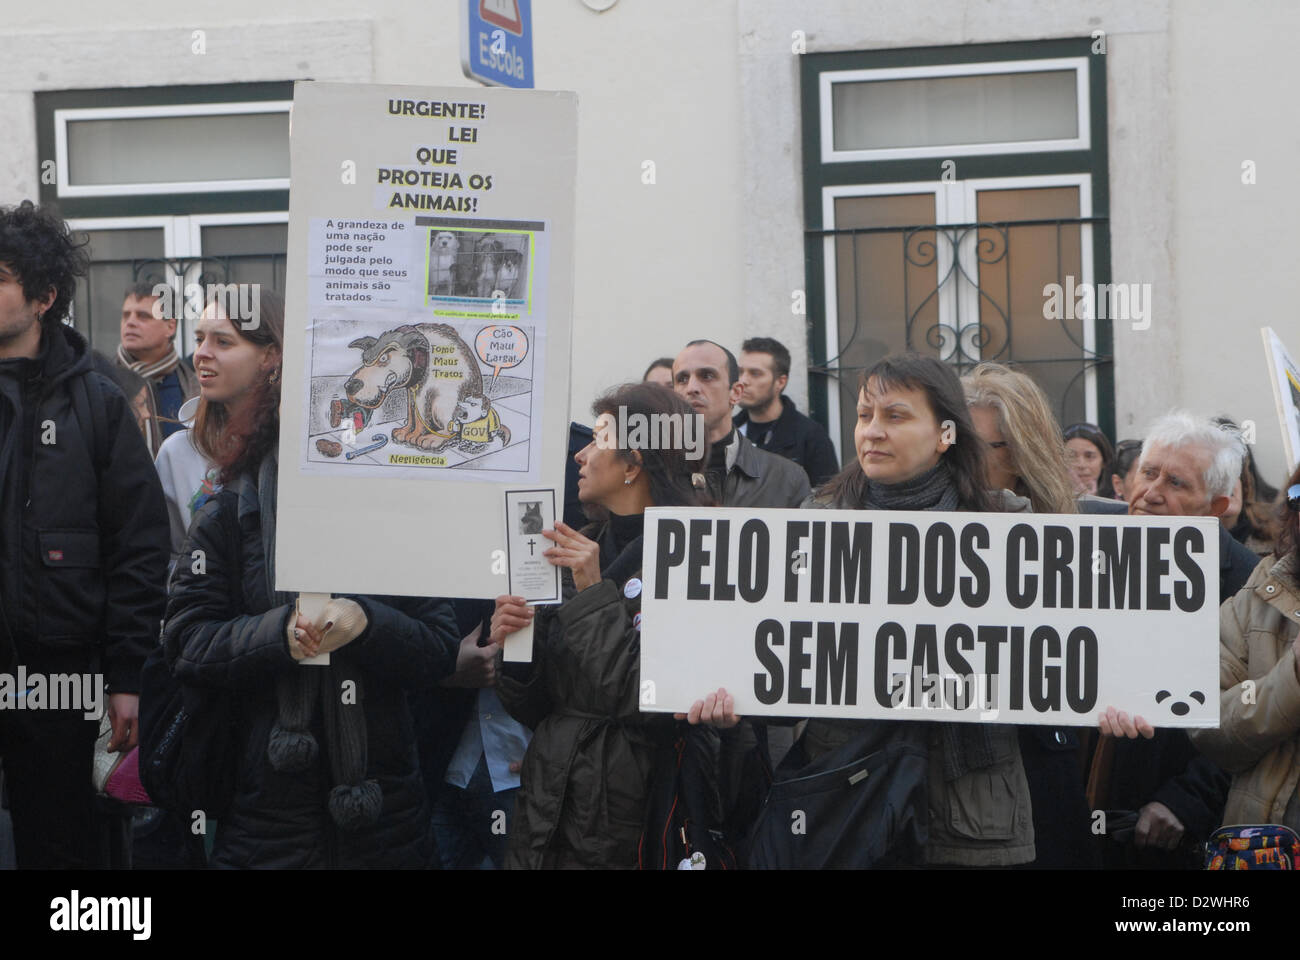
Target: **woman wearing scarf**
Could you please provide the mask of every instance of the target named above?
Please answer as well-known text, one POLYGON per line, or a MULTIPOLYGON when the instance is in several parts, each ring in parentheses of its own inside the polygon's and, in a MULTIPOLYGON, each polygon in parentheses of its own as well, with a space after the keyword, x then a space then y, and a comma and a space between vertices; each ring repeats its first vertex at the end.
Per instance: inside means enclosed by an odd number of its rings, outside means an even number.
MULTIPOLYGON (((718 739, 714 732, 639 710, 641 569, 644 510, 650 506, 705 506, 707 497, 693 486, 692 473, 704 460, 687 460, 685 449, 619 449, 614 417, 693 416, 695 411, 675 394, 655 384, 634 384, 619 389, 595 401, 595 440, 576 455, 580 501, 607 514, 606 519, 579 532, 562 523, 543 533, 553 544, 544 555, 561 570, 563 602, 558 606, 526 607, 520 597, 500 596, 492 621, 492 641, 498 642, 535 618, 533 662, 524 668, 507 666, 498 691, 513 716, 536 731, 524 757, 506 865, 511 868, 618 868, 678 866, 676 858, 649 854, 641 843, 656 783, 652 775, 680 742, 697 770, 716 779, 718 739)), ((715 810, 692 810, 696 820, 708 824, 719 815, 715 810)))
POLYGON ((163 636, 169 668, 185 683, 229 696, 236 763, 232 801, 220 820, 210 863, 225 867, 422 867, 434 864, 434 850, 405 691, 432 686, 454 670, 458 640, 450 603, 437 599, 335 597, 315 621, 296 612, 294 595, 275 590, 276 456, 284 300, 263 288, 258 326, 244 331, 219 312, 206 312, 198 326, 195 358, 202 394, 192 433, 197 449, 220 468, 222 489, 196 512, 170 586, 163 636), (328 666, 301 663, 321 653, 331 653, 328 666))
MULTIPOLYGON (((843 808, 873 818, 871 825, 817 822, 808 814, 808 832, 823 865, 912 865, 984 867, 1021 865, 1036 859, 1031 802, 1015 726, 989 723, 812 719, 776 774, 780 782, 896 750, 923 757, 919 800, 909 787, 889 799, 913 809, 843 808)), ((986 485, 986 447, 974 429, 960 381, 949 365, 913 352, 888 356, 865 370, 861 377, 854 436, 857 458, 804 505, 812 508, 920 511, 1029 511, 1029 502, 1006 491, 990 493, 986 485)), ((733 699, 720 690, 718 698, 705 698, 700 721, 723 728, 736 723, 733 699)), ((754 865, 764 865, 775 846, 758 842, 754 865)), ((797 843, 793 862, 807 862, 797 843)), ((783 788, 779 782, 772 790, 775 799, 783 788)), ((892 776, 890 768, 877 775, 892 776)))

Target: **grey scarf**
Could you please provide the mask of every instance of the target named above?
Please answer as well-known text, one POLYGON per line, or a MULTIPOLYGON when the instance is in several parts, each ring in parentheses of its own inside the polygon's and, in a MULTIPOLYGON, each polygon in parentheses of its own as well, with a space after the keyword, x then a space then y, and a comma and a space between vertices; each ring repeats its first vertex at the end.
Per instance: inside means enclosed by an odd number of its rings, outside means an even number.
MULTIPOLYGON (((367 765, 367 733, 361 687, 362 679, 343 658, 332 658, 329 668, 305 667, 284 672, 276 678, 278 719, 271 732, 266 755, 275 770, 286 773, 302 773, 309 769, 319 754, 319 744, 310 730, 315 703, 321 707, 332 778, 336 784, 330 791, 326 805, 334 822, 344 830, 356 830, 377 822, 382 808, 382 792, 376 781, 364 779, 367 765), (343 703, 341 690, 351 690, 350 703, 343 703)), ((260 463, 255 483, 246 473, 239 481, 239 514, 258 513, 263 547, 266 588, 273 607, 296 604, 294 594, 275 591, 275 552, 277 456, 273 449, 260 463)))
MULTIPOLYGON (((896 484, 884 484, 868 480, 863 496, 863 506, 869 509, 943 511, 956 511, 959 507, 958 495, 946 461, 941 459, 935 467, 907 481, 896 484)), ((945 781, 954 781, 974 770, 992 765, 996 759, 988 723, 940 723, 943 748, 943 765, 945 781)))
POLYGON ((862 499, 862 506, 868 509, 956 511, 959 507, 958 495, 947 462, 941 459, 936 466, 915 477, 897 484, 886 484, 867 479, 862 499))

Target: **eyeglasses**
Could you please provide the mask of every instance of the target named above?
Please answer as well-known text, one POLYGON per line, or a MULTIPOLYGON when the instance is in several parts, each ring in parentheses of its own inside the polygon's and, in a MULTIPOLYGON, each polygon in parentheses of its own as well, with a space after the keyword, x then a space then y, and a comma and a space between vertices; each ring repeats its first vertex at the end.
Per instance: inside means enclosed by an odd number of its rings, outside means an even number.
POLYGON ((1290 509, 1296 512, 1300 512, 1300 483, 1291 486, 1287 489, 1286 494, 1287 502, 1290 509))

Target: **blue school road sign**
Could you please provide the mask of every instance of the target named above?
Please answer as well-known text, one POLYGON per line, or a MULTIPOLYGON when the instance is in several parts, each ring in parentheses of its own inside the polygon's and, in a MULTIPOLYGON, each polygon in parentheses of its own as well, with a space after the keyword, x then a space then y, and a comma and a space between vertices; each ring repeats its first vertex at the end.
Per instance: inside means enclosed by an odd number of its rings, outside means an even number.
POLYGON ((466 76, 486 84, 530 89, 534 87, 532 39, 531 0, 462 0, 465 13, 461 38, 462 67, 466 76))

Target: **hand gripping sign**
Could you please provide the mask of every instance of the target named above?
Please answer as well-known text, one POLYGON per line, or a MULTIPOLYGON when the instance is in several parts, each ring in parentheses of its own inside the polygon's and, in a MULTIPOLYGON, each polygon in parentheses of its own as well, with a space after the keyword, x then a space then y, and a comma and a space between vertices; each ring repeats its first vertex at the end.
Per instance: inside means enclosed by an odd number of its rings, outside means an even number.
POLYGON ((1218 527, 1215 519, 915 512, 653 508, 646 515, 641 663, 642 711, 684 712, 705 693, 723 686, 735 696, 737 714, 807 717, 879 718, 1090 726, 1108 705, 1143 716, 1157 726, 1204 727, 1218 723, 1218 527))

